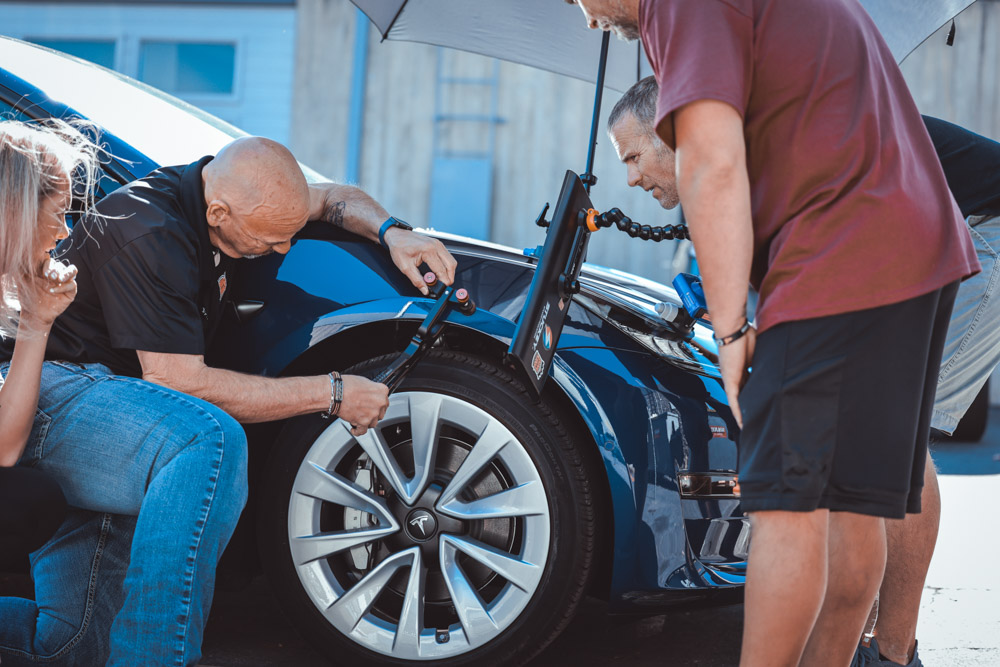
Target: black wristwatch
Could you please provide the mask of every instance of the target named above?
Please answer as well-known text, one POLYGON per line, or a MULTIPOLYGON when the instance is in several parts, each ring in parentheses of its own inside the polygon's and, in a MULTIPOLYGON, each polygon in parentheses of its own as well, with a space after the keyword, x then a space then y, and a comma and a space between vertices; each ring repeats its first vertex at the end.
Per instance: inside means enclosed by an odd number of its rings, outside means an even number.
POLYGON ((397 227, 405 230, 412 231, 414 227, 404 221, 391 216, 381 225, 378 234, 378 238, 380 245, 387 249, 389 249, 384 240, 384 236, 387 230, 392 227, 397 227))

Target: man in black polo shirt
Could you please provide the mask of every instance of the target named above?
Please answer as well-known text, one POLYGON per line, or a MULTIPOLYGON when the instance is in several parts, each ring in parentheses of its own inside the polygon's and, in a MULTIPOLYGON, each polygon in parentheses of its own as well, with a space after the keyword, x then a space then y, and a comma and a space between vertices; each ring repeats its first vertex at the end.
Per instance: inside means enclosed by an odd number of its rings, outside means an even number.
POLYGON ((420 288, 426 290, 417 266, 424 262, 447 283, 452 283, 456 262, 439 241, 410 231, 358 188, 331 184, 309 185, 291 154, 277 143, 258 138, 242 138, 191 165, 161 169, 112 193, 97 206, 102 218, 78 224, 60 249, 80 269, 78 297, 53 328, 43 371, 38 417, 22 465, 33 465, 55 474, 71 506, 108 514, 74 514, 51 542, 33 556, 37 607, 0 603, 0 653, 5 665, 52 656, 73 656, 89 664, 197 664, 212 596, 215 565, 235 526, 246 497, 246 440, 239 424, 275 420, 316 412, 340 415, 359 436, 379 421, 388 405, 387 387, 356 376, 264 378, 205 366, 204 355, 227 299, 234 260, 289 250, 292 238, 308 220, 320 219, 386 245, 396 265, 420 288), (135 521, 130 555, 127 542, 135 521))

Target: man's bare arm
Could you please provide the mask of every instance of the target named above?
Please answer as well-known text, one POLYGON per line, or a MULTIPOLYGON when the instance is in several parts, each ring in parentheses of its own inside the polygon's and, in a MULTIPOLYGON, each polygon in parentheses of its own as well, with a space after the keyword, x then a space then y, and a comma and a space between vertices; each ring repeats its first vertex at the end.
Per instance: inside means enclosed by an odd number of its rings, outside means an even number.
MULTIPOLYGON (((283 419, 305 414, 325 412, 330 406, 330 379, 327 375, 278 378, 269 378, 205 366, 203 356, 137 351, 143 371, 143 379, 192 395, 217 405, 243 424, 283 419)), ((388 404, 387 387, 362 377, 344 375, 344 399, 338 416, 358 427, 355 431, 358 435, 376 424, 382 417, 388 404)))
MULTIPOLYGON (((703 100, 686 105, 674 113, 678 189, 698 258, 705 293, 716 336, 728 336, 740 328, 746 318, 746 299, 752 258, 753 242, 749 179, 747 171, 743 122, 735 108, 721 101, 703 100)), ((738 404, 738 394, 753 353, 754 335, 752 330, 749 335, 720 349, 720 366, 730 403, 738 421, 742 422, 738 404)))
POLYGON ((719 335, 724 335, 739 327, 744 320, 753 244, 749 183, 746 165, 742 119, 733 107, 723 102, 705 100, 690 104, 675 112, 677 148, 678 186, 703 276, 703 283, 713 323, 719 335))
MULTIPOLYGON (((310 220, 322 220, 378 243, 378 233, 381 226, 389 217, 389 213, 375 200, 357 187, 330 183, 310 184, 310 220)), ((397 267, 422 293, 428 293, 418 266, 424 262, 445 284, 453 284, 457 262, 440 241, 424 235, 392 226, 384 233, 384 240, 397 267)))
POLYGON ((310 184, 310 220, 324 220, 335 226, 377 242, 379 227, 390 215, 380 204, 361 189, 353 186, 330 183, 310 184))

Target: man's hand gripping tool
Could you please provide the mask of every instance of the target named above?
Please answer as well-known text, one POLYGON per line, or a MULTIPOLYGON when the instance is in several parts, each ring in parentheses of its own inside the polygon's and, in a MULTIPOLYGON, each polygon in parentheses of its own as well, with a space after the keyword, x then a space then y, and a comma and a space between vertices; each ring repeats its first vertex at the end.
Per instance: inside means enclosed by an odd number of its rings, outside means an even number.
POLYGON ((423 277, 436 302, 420 325, 404 351, 383 371, 373 380, 387 385, 390 393, 394 392, 411 369, 419 362, 438 340, 445 326, 444 320, 453 308, 466 315, 471 315, 476 311, 476 306, 466 289, 446 286, 438 281, 435 273, 429 272, 423 277))

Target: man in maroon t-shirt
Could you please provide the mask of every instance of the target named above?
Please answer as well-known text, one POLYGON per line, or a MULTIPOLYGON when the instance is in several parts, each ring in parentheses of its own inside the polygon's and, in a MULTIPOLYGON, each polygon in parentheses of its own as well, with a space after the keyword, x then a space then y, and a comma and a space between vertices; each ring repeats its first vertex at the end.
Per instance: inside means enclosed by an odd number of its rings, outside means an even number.
POLYGON ((658 136, 676 152, 679 194, 691 227, 719 346, 720 370, 733 413, 743 428, 740 439, 740 474, 743 506, 754 528, 748 574, 742 661, 744 665, 848 664, 881 579, 886 552, 881 517, 899 518, 918 511, 929 421, 942 345, 957 281, 979 270, 975 254, 920 117, 888 48, 858 0, 578 0, 590 25, 632 39, 640 34, 660 86, 656 124, 658 136), (760 291, 756 332, 744 318, 747 280, 760 291), (741 394, 752 358, 754 371, 741 394))

